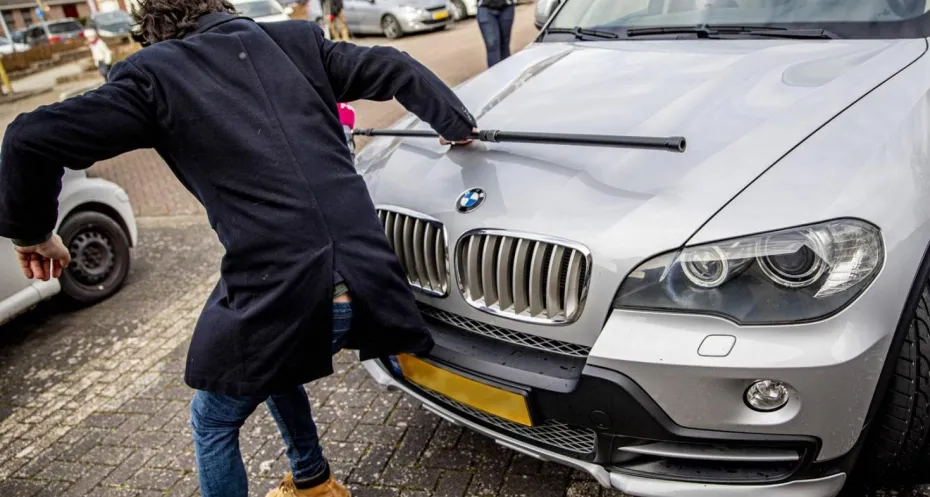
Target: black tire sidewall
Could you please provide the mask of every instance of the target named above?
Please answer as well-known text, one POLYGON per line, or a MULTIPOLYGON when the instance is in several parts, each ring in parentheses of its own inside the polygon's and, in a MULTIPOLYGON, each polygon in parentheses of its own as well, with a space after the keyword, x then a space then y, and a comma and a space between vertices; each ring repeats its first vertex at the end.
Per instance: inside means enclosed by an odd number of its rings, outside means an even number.
POLYGON ((385 37, 389 39, 397 39, 403 36, 403 31, 398 20, 393 15, 389 14, 382 18, 381 24, 382 28, 382 32, 385 37), (385 28, 389 24, 393 24, 397 31, 395 35, 393 36, 388 33, 388 29, 385 28))
POLYGON ((74 237, 83 232, 90 230, 96 231, 107 237, 112 245, 114 256, 114 267, 101 283, 102 288, 88 286, 81 283, 76 279, 68 267, 64 270, 60 279, 63 295, 69 299, 78 303, 88 305, 102 301, 116 293, 122 286, 128 274, 131 262, 131 257, 128 237, 117 221, 102 213, 87 211, 68 216, 62 224, 59 233, 65 246, 69 248, 74 237))

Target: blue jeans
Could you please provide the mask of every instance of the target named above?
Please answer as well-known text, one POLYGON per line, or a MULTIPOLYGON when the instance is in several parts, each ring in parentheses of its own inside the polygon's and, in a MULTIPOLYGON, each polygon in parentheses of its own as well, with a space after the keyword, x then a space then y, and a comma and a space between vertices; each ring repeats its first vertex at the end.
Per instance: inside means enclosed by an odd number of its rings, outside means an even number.
POLYGON ((515 9, 512 5, 501 10, 490 9, 486 7, 479 7, 477 14, 477 21, 486 46, 488 68, 510 56, 510 46, 512 26, 514 21, 515 9))
MULTIPOLYGON (((286 453, 295 480, 311 478, 327 470, 328 466, 323 454, 307 394, 303 386, 299 384, 289 392, 268 397, 224 395, 197 390, 191 404, 191 423, 195 448, 198 475, 202 497, 248 497, 247 477, 239 446, 239 431, 246 420, 261 403, 265 403, 276 423, 286 446, 286 453)), ((343 348, 351 322, 351 304, 333 302, 333 355, 343 348)))

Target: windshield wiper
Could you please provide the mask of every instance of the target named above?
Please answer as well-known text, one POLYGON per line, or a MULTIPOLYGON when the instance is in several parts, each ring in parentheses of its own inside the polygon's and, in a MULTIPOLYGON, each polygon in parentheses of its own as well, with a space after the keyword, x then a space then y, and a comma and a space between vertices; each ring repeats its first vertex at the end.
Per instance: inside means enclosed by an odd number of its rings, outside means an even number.
POLYGON ((588 37, 611 39, 619 38, 618 34, 610 31, 594 29, 592 28, 584 28, 579 26, 572 28, 550 28, 545 31, 548 33, 565 33, 574 35, 576 39, 582 40, 588 37))
POLYGON ((628 29, 624 34, 628 37, 673 34, 694 34, 699 38, 714 38, 724 35, 759 36, 778 38, 817 39, 836 39, 841 38, 834 33, 823 29, 798 29, 759 25, 699 25, 697 26, 664 26, 628 29))

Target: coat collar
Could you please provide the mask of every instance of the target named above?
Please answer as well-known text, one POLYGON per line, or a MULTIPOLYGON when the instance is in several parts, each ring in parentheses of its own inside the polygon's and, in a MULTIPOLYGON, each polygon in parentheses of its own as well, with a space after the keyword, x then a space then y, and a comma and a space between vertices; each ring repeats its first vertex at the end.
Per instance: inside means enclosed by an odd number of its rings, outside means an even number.
POLYGON ((246 19, 246 18, 225 12, 214 12, 201 16, 197 21, 197 28, 195 32, 197 34, 205 32, 225 23, 238 19, 246 19))

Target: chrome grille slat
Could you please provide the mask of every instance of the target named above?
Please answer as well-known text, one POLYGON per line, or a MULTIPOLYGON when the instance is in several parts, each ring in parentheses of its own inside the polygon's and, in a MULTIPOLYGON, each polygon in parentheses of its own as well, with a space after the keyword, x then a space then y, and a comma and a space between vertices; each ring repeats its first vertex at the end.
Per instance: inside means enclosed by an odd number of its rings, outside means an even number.
POLYGON ((477 238, 471 238, 468 243, 465 260, 466 268, 465 274, 467 275, 466 298, 473 301, 480 301, 484 296, 482 291, 480 266, 481 240, 477 238))
POLYGON ((498 308, 505 311, 513 306, 513 286, 512 271, 510 268, 513 263, 512 258, 512 249, 514 245, 514 238, 506 237, 502 237, 499 245, 497 257, 496 272, 498 292, 498 308))
POLYGON ((503 328, 474 320, 434 308, 425 304, 418 303, 419 309, 423 315, 464 331, 473 333, 497 340, 534 349, 568 356, 584 358, 590 354, 590 347, 528 334, 503 328))
POLYGON ((518 315, 524 313, 529 307, 529 298, 525 282, 527 279, 526 269, 531 246, 534 243, 527 240, 521 239, 517 242, 513 273, 514 308, 513 312, 518 315))
POLYGON ((561 324, 575 321, 582 311, 587 290, 591 262, 589 253, 585 248, 571 242, 498 230, 480 230, 464 234, 455 249, 459 282, 466 301, 474 307, 492 314, 540 324, 561 324))
POLYGON ((549 259, 548 272, 546 279, 546 289, 545 293, 546 299, 546 314, 549 319, 553 319, 564 314, 562 307, 562 295, 560 291, 560 277, 565 248, 561 246, 555 246, 549 259))
POLYGON ((425 260, 423 245, 423 239, 425 241, 424 222, 418 219, 413 222, 412 238, 410 242, 414 258, 416 271, 416 283, 422 287, 432 289, 431 283, 429 282, 425 260))
POLYGON ((535 316, 541 314, 545 309, 545 301, 543 285, 545 257, 546 245, 540 242, 535 242, 533 250, 530 265, 530 277, 528 281, 529 311, 531 316, 535 316))
POLYGON ((439 393, 428 389, 421 388, 427 395, 440 403, 464 413, 502 431, 530 439, 560 451, 569 453, 587 459, 593 456, 596 450, 596 433, 588 428, 572 426, 550 419, 536 426, 529 427, 503 419, 457 401, 439 393))
POLYGON ((497 284, 496 269, 497 265, 493 261, 497 251, 497 246, 500 238, 491 236, 486 238, 481 256, 480 265, 482 272, 482 289, 483 299, 486 306, 492 306, 498 303, 497 284))
POLYGON ((412 217, 406 216, 402 224, 402 235, 403 251, 406 267, 406 271, 410 283, 419 286, 419 278, 417 277, 416 264, 414 257, 413 229, 415 221, 412 217))
POLYGON ((415 288, 427 294, 435 296, 445 296, 448 292, 448 269, 446 240, 444 228, 439 222, 427 218, 388 209, 378 209, 378 215, 384 229, 389 244, 394 251, 409 283, 415 288))
POLYGON ((429 223, 424 223, 425 227, 425 235, 422 242, 422 249, 425 259, 426 274, 430 284, 430 289, 435 292, 440 290, 442 286, 439 275, 439 269, 445 261, 437 260, 437 252, 435 248, 437 243, 437 236, 439 233, 439 229, 429 223))

